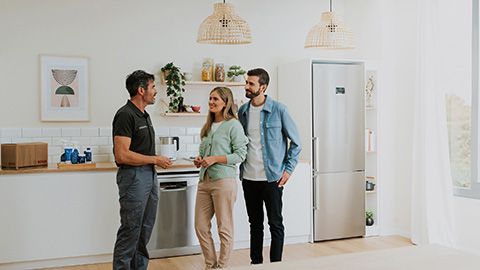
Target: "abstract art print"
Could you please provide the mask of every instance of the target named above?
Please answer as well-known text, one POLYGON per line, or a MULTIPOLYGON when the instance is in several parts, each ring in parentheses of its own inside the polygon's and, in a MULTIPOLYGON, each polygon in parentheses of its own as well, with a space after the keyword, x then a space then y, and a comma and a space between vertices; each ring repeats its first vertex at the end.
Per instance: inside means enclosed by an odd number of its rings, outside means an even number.
POLYGON ((41 121, 89 121, 89 100, 88 77, 88 58, 71 57, 45 56, 40 56, 41 74, 41 121))

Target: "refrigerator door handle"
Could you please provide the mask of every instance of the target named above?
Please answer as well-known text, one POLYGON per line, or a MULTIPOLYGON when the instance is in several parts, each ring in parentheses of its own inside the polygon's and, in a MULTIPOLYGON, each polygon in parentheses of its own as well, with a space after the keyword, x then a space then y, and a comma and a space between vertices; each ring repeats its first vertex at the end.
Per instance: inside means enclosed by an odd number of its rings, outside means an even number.
POLYGON ((314 137, 312 138, 313 148, 313 171, 316 172, 318 171, 319 165, 319 160, 320 162, 319 155, 319 142, 318 144, 319 137, 314 137))
POLYGON ((319 192, 317 192, 318 179, 319 175, 314 175, 313 180, 314 193, 313 191, 314 197, 313 195, 314 202, 313 209, 314 211, 319 209, 319 192))

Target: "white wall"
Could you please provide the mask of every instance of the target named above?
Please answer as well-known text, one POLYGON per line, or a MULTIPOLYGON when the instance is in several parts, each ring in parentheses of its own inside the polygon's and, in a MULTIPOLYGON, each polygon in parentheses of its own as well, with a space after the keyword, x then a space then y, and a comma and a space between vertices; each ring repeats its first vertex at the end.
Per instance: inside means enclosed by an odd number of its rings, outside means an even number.
MULTIPOLYGON (((40 121, 39 54, 89 57, 91 120, 80 126, 109 126, 115 112, 128 98, 124 85, 126 75, 136 69, 143 69, 157 74, 163 65, 172 61, 186 71, 198 72, 204 58, 211 57, 216 61, 228 65, 239 64, 245 68, 263 67, 270 71, 272 79, 269 92, 276 96, 276 67, 278 63, 308 57, 339 57, 344 53, 304 49, 303 45, 307 33, 313 25, 319 22, 320 13, 328 9, 328 1, 304 0, 300 3, 293 1, 277 1, 231 0, 239 14, 250 24, 253 36, 253 43, 245 46, 221 46, 197 44, 196 37, 199 25, 213 10, 213 3, 219 1, 182 1, 148 0, 135 1, 93 0, 39 0, 2 0, 0 4, 0 33, 2 37, 0 44, 0 79, 2 83, 0 105, 0 127, 79 126, 78 123, 49 123, 40 121)), ((201 122, 190 119, 166 119, 159 116, 158 104, 146 109, 153 113, 154 124, 187 125, 200 126, 201 122)), ((335 8, 340 14, 343 10, 343 1, 335 1, 335 8)), ((201 93, 207 97, 208 90, 201 93)))
POLYGON ((357 51, 348 52, 348 56, 354 58, 362 58, 375 61, 379 68, 377 94, 378 129, 377 133, 379 205, 379 219, 380 233, 384 235, 395 234, 410 236, 410 205, 411 171, 413 107, 413 93, 415 87, 417 34, 415 30, 417 17, 416 1, 368 0, 366 1, 348 1, 345 6, 345 11, 349 24, 357 35, 357 51))
MULTIPOLYGON (((356 32, 358 37, 359 48, 354 52, 347 54, 368 59, 378 60, 380 64, 378 96, 379 129, 377 134, 379 162, 378 180, 380 189, 381 234, 399 234, 410 237, 411 188, 416 184, 411 182, 412 158, 413 103, 414 91, 422 91, 415 86, 417 63, 418 44, 417 21, 418 11, 416 1, 368 0, 366 1, 347 1, 345 7, 345 12, 356 32)), ((442 33, 440 46, 444 47, 442 58, 444 64, 441 68, 441 75, 445 82, 442 86, 449 92, 453 92, 463 96, 471 88, 471 23, 470 19, 471 0, 456 1, 450 0, 440 0, 439 5, 439 29, 442 33)), ((457 240, 458 248, 480 251, 480 239, 478 231, 480 227, 479 200, 455 197, 454 203, 457 240)))

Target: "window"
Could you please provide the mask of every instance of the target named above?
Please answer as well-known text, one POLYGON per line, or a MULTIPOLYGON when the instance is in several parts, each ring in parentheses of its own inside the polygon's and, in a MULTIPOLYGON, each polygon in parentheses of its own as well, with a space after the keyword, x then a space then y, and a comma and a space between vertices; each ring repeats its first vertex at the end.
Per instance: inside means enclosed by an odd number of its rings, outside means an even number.
MULTIPOLYGON (((452 59, 446 59, 450 70, 453 77, 451 85, 447 85, 446 105, 449 145, 451 172, 455 195, 460 196, 480 199, 480 186, 478 169, 480 169, 478 156, 479 150, 478 138, 479 132, 479 96, 478 92, 479 70, 479 0, 459 1, 459 5, 454 12, 457 19, 460 19, 461 26, 452 30, 454 36, 449 38, 460 44, 445 44, 449 46, 453 46, 452 59), (466 14, 472 14, 462 18, 461 13, 466 14)), ((448 76, 448 72, 444 74, 448 76)))

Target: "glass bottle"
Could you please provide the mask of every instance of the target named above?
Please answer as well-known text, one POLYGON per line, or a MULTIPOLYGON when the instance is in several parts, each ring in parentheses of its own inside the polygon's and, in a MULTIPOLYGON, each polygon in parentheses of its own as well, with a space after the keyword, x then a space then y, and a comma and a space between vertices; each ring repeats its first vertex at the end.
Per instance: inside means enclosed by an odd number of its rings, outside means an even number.
POLYGON ((215 81, 219 82, 223 82, 225 79, 225 74, 224 65, 222 63, 218 63, 217 65, 216 63, 215 74, 215 81))

